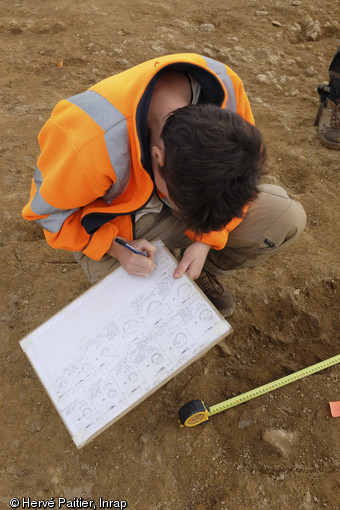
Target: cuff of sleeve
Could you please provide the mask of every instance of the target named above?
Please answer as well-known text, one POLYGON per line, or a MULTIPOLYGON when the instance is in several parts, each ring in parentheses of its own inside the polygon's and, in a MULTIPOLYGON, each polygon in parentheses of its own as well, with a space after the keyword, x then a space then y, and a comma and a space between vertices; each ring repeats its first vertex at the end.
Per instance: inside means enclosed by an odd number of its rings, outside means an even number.
POLYGON ((211 249, 220 250, 224 248, 227 242, 228 238, 228 231, 224 230, 212 232, 198 236, 192 231, 188 230, 186 233, 187 237, 193 241, 199 241, 206 244, 211 245, 211 249))
POLYGON ((229 233, 233 230, 242 222, 249 207, 249 204, 246 204, 243 209, 243 214, 241 218, 237 217, 234 218, 227 224, 225 228, 219 231, 214 231, 207 234, 202 234, 201 236, 197 236, 193 231, 189 230, 186 231, 186 235, 193 241, 199 241, 211 245, 211 249, 219 250, 223 249, 228 241, 229 233))
POLYGON ((96 260, 100 260, 103 256, 109 249, 111 245, 113 238, 117 235, 119 230, 118 227, 111 223, 105 223, 92 235, 90 241, 84 250, 81 252, 86 255, 90 258, 96 260))

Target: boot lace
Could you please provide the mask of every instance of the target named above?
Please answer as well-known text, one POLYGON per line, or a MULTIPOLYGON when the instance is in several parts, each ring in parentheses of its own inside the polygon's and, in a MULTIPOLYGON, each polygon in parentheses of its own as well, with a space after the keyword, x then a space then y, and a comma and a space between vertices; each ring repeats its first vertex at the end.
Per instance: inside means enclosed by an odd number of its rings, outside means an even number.
POLYGON ((219 281, 215 275, 211 273, 206 270, 203 270, 200 277, 199 276, 198 282, 201 288, 205 293, 212 290, 212 289, 216 291, 218 294, 222 295, 224 292, 224 288, 219 281))
POLYGON ((336 129, 340 128, 340 103, 338 104, 333 103, 330 108, 331 114, 331 120, 330 118, 331 127, 332 129, 336 129))

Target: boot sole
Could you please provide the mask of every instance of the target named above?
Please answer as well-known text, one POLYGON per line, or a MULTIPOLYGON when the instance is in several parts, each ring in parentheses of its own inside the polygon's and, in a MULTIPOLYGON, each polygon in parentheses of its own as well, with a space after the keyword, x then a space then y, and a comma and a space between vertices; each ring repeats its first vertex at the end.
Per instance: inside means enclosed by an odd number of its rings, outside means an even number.
POLYGON ((322 144, 326 147, 331 149, 335 149, 340 150, 340 143, 333 143, 324 138, 320 136, 319 137, 319 138, 322 144))

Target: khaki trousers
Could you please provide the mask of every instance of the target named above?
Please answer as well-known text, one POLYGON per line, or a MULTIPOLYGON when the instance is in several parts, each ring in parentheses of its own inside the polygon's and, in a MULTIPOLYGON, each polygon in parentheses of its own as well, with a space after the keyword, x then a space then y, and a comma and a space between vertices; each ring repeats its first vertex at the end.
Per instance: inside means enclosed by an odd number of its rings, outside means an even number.
MULTIPOLYGON (((257 266, 292 243, 302 232, 306 223, 306 215, 300 203, 290 198, 284 189, 272 184, 263 184, 259 186, 260 192, 258 196, 251 204, 242 222, 229 235, 228 242, 223 250, 210 250, 204 267, 217 276, 226 276, 235 270, 257 266)), ((148 240, 161 239, 170 250, 185 248, 192 242, 185 236, 185 229, 183 223, 173 215, 170 208, 164 205, 160 214, 147 214, 141 217, 136 223, 136 238, 144 238, 148 240)), ((79 252, 74 252, 74 256, 93 285, 118 267, 120 262, 107 254, 101 260, 96 261, 79 252)))

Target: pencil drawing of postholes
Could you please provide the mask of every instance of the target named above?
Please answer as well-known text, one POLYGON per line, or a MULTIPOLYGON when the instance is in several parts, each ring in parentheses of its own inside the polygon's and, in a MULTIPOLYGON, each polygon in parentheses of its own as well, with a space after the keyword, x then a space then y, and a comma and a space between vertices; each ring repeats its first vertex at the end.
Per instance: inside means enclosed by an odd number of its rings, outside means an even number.
POLYGON ((117 393, 117 391, 116 390, 112 388, 111 390, 110 388, 107 394, 109 398, 112 398, 116 397, 117 393))
POLYGON ((208 309, 205 309, 201 311, 200 316, 200 320, 204 322, 206 322, 212 320, 213 316, 213 315, 212 311, 208 309))
POLYGON ((177 290, 177 294, 179 298, 184 298, 189 297, 192 293, 192 289, 188 283, 184 283, 180 285, 177 290))
POLYGON ((107 396, 110 398, 113 398, 117 396, 117 390, 113 387, 112 383, 108 383, 104 385, 104 391, 107 392, 107 396))
POLYGON ((131 374, 130 372, 128 379, 129 377, 129 381, 133 383, 137 381, 138 377, 138 374, 136 372, 132 372, 131 374))
POLYGON ((123 332, 130 335, 131 334, 133 334, 137 332, 139 328, 139 323, 137 320, 133 319, 129 319, 123 323, 123 332))
POLYGON ((82 413, 83 417, 86 418, 90 417, 92 414, 92 409, 86 406, 88 405, 84 402, 81 402, 79 406, 79 409, 82 413))
POLYGON ((103 357, 109 357, 111 353, 111 349, 108 347, 103 347, 100 352, 100 355, 103 357))
POLYGON ((156 270, 162 271, 166 269, 169 265, 169 259, 165 256, 161 256, 157 259, 156 264, 156 270))
POLYGON ((161 354, 157 353, 156 353, 154 354, 153 354, 151 358, 152 362, 153 363, 157 365, 161 363, 163 359, 163 356, 161 354))
POLYGON ((158 301, 152 301, 148 306, 147 312, 149 313, 147 314, 154 316, 160 314, 162 310, 163 306, 162 302, 158 301))
POLYGON ((180 347, 184 346, 187 340, 187 336, 183 333, 178 333, 175 337, 173 341, 173 342, 176 347, 180 347))

